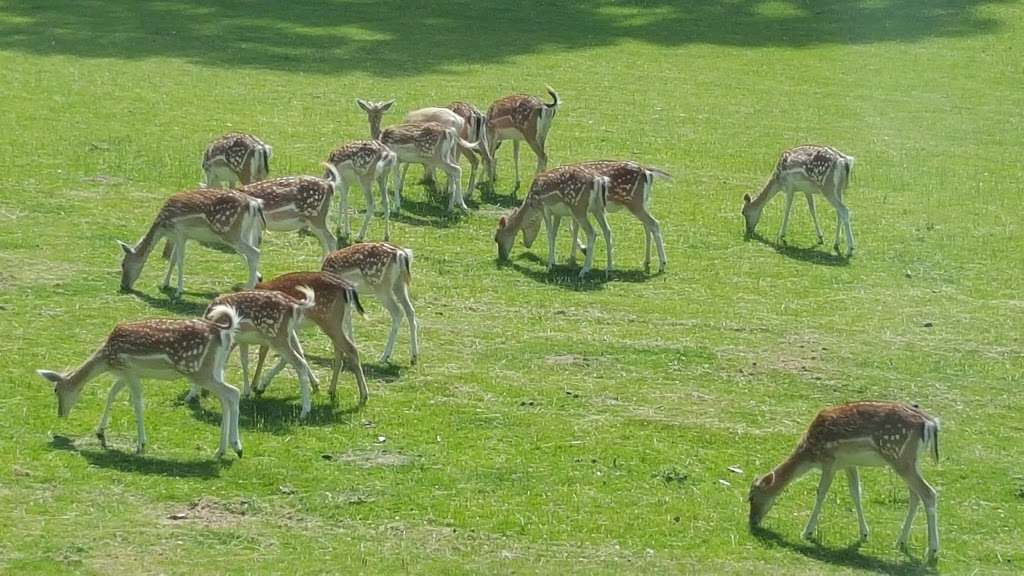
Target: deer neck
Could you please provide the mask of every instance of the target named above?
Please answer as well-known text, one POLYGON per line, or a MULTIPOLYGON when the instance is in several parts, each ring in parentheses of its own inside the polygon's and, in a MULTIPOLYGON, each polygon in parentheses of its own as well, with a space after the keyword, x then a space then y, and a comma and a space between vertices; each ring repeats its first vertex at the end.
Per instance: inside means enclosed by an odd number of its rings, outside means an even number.
POLYGON ((374 140, 379 140, 381 131, 381 119, 378 117, 370 117, 370 126, 371 138, 374 140))
POLYGON ((751 200, 750 206, 755 209, 760 210, 780 189, 778 185, 776 176, 773 176, 765 185, 757 196, 751 200))
POLYGON ((146 260, 153 249, 163 235, 162 228, 162 222, 158 217, 153 223, 146 233, 138 243, 134 249, 135 257, 146 260))
POLYGON ((799 447, 796 451, 774 469, 771 474, 773 479, 769 489, 769 493, 774 496, 782 492, 788 485, 802 476, 813 467, 813 463, 808 460, 799 447))

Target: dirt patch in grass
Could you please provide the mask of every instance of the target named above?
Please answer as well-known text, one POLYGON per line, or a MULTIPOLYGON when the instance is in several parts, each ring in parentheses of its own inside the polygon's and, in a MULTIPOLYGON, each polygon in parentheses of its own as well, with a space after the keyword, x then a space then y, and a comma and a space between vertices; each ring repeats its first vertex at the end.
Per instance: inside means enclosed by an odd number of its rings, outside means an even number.
POLYGON ((411 456, 392 451, 371 448, 371 449, 352 450, 335 456, 332 460, 364 468, 405 466, 413 462, 414 458, 411 456))
POLYGON ((170 523, 188 522, 208 527, 228 527, 235 526, 258 513, 258 507, 255 500, 246 498, 230 501, 224 501, 211 497, 202 497, 183 507, 176 508, 165 515, 165 522, 170 523))
POLYGON ((548 356, 544 358, 544 364, 556 366, 588 366, 588 360, 582 356, 574 354, 567 354, 565 355, 558 355, 548 356))
POLYGON ((20 256, 13 251, 6 253, 0 253, 0 290, 4 290, 37 286, 51 286, 71 280, 79 274, 80 266, 66 262, 58 262, 41 258, 39 254, 20 256))

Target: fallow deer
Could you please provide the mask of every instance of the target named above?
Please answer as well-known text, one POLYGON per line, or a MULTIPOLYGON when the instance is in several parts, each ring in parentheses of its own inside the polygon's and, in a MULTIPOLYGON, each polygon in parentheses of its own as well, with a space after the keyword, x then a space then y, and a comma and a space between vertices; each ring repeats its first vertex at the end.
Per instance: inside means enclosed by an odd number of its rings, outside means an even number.
MULTIPOLYGON (((300 287, 311 288, 315 295, 315 304, 304 312, 300 328, 312 323, 318 326, 332 341, 334 352, 334 361, 330 389, 331 397, 335 397, 339 372, 344 365, 355 374, 359 397, 359 405, 365 404, 368 398, 368 391, 357 348, 344 327, 351 326, 351 316, 353 309, 362 316, 364 312, 358 298, 358 293, 352 284, 335 274, 320 271, 316 272, 298 272, 288 273, 257 285, 256 289, 281 291, 294 298, 301 298, 300 287)), ((273 378, 286 364, 283 358, 259 381, 259 375, 267 351, 267 347, 261 347, 259 361, 253 377, 256 395, 262 394, 273 378)))
POLYGON ((366 204, 366 211, 362 227, 356 239, 363 240, 375 211, 375 206, 372 189, 374 180, 378 183, 382 199, 385 224, 384 238, 389 240, 390 230, 390 209, 387 182, 389 175, 397 168, 397 155, 378 140, 352 142, 332 151, 325 166, 327 168, 324 177, 335 184, 339 198, 339 209, 337 229, 337 235, 348 239, 351 235, 350 220, 348 210, 348 190, 350 185, 357 182, 362 187, 366 204))
MULTIPOLYGON (((392 322, 389 337, 380 361, 385 363, 390 359, 401 323, 403 311, 410 324, 411 363, 415 364, 418 358, 418 324, 409 293, 411 278, 412 251, 389 243, 356 244, 332 253, 324 262, 322 270, 339 276, 355 285, 359 291, 372 290, 390 314, 392 322)), ((349 325, 348 330, 350 337, 352 331, 349 325)))
MULTIPOLYGON (((653 182, 657 178, 672 179, 668 173, 653 167, 645 167, 630 161, 593 161, 574 164, 608 178, 609 182, 607 212, 615 212, 622 208, 626 209, 643 224, 645 231, 645 250, 644 269, 649 272, 650 268, 652 240, 656 247, 659 259, 659 273, 664 271, 667 260, 659 222, 649 213, 649 205, 653 182)), ((577 249, 584 250, 577 238, 577 226, 573 222, 570 261, 574 262, 577 249)))
POLYGON ((758 527, 779 494, 791 483, 813 468, 820 468, 821 474, 815 505, 803 534, 803 538, 811 538, 815 533, 820 512, 835 473, 841 470, 846 472, 852 499, 857 512, 861 539, 867 539, 868 529, 862 510, 858 466, 889 466, 907 483, 909 490, 909 507, 898 542, 899 548, 905 548, 919 503, 924 502, 928 527, 928 558, 933 561, 940 550, 936 506, 936 492, 923 478, 918 467, 919 455, 930 447, 933 458, 938 461, 938 420, 914 406, 888 402, 856 402, 825 409, 818 414, 791 455, 771 472, 757 479, 751 487, 748 498, 750 505, 749 523, 753 527, 758 527))
MULTIPOLYGON (((470 195, 476 187, 479 162, 477 155, 486 160, 486 147, 481 139, 484 119, 483 114, 471 104, 457 101, 449 104, 443 108, 432 107, 415 110, 405 116, 404 123, 417 123, 436 122, 444 126, 455 129, 460 138, 465 141, 478 143, 477 149, 469 149, 460 145, 455 148, 457 163, 459 156, 464 156, 470 162, 471 172, 466 196, 470 195)), ((434 169, 429 169, 426 173, 426 181, 430 182, 434 181, 434 169)), ((405 164, 402 168, 402 179, 404 183, 409 164, 405 164)))
MULTIPOLYGON (((311 409, 311 385, 317 386, 318 382, 307 362, 295 331, 301 322, 304 312, 315 305, 315 296, 313 290, 303 285, 295 289, 304 296, 304 300, 298 300, 285 293, 276 291, 250 290, 222 295, 213 300, 207 310, 206 317, 210 318, 220 307, 229 306, 237 310, 241 318, 235 340, 239 348, 243 377, 243 397, 250 397, 253 389, 248 376, 248 346, 253 345, 271 348, 294 368, 299 378, 302 406, 299 419, 305 419, 311 409)), ((198 399, 199 390, 194 384, 186 402, 198 399)))
POLYGON ((268 231, 280 231, 309 230, 317 237, 321 244, 324 257, 337 248, 337 240, 330 231, 327 221, 332 196, 335 189, 334 181, 309 176, 279 178, 255 183, 240 187, 239 191, 262 201, 268 231))
POLYGON ((167 237, 171 247, 170 254, 171 258, 162 287, 168 288, 171 272, 177 267, 178 273, 175 297, 182 295, 184 283, 183 268, 186 241, 190 239, 202 242, 226 245, 241 255, 249 268, 247 287, 251 288, 257 282, 260 254, 259 245, 262 231, 266 224, 261 201, 237 191, 218 188, 203 188, 178 193, 168 198, 147 232, 134 248, 118 240, 123 251, 121 287, 125 292, 131 290, 152 250, 162 238, 167 237))
POLYGON ((238 183, 244 185, 260 181, 268 177, 269 171, 269 162, 272 156, 272 147, 253 135, 240 133, 229 133, 219 138, 210 144, 204 154, 202 164, 205 175, 205 184, 212 187, 224 185, 231 187, 238 183))
POLYGON ((814 193, 821 194, 835 208, 837 215, 836 233, 833 249, 840 254, 840 229, 845 230, 848 257, 853 255, 854 243, 848 208, 842 200, 856 159, 828 146, 808 145, 796 147, 783 152, 770 179, 757 197, 752 199, 749 194, 744 194, 742 213, 745 219, 747 237, 753 235, 765 205, 781 190, 786 196, 782 226, 778 235, 778 241, 785 245, 785 236, 795 192, 804 191, 819 243, 823 243, 823 235, 816 212, 814 193))
MULTIPOLYGON (((371 130, 371 136, 382 143, 398 155, 398 163, 412 163, 421 164, 429 172, 439 167, 448 177, 449 201, 449 210, 453 210, 457 207, 463 210, 468 210, 461 191, 461 168, 456 161, 456 149, 477 150, 480 145, 475 142, 471 143, 461 139, 455 129, 435 122, 397 124, 381 130, 380 126, 382 115, 393 104, 394 100, 381 103, 373 103, 358 99, 356 103, 367 112, 371 130)), ((396 211, 400 209, 402 192, 404 184, 401 171, 396 169, 395 198, 394 202, 396 211)))
POLYGON ((229 443, 238 455, 242 457, 242 445, 238 434, 239 390, 224 381, 224 366, 241 319, 230 306, 220 306, 210 311, 209 319, 167 320, 153 320, 121 323, 114 328, 103 345, 78 368, 66 375, 42 369, 36 372, 53 384, 58 400, 58 415, 65 418, 78 401, 85 384, 108 372, 114 375, 115 381, 108 394, 107 401, 95 433, 102 446, 106 447, 106 431, 114 400, 125 387, 129 389, 134 410, 138 437, 136 453, 143 454, 148 440, 145 432, 141 380, 145 378, 169 380, 185 377, 195 386, 203 387, 216 395, 222 406, 221 438, 216 457, 223 457, 229 443))
POLYGON ((546 86, 547 91, 554 100, 549 104, 531 95, 517 94, 504 97, 494 102, 487 112, 484 138, 487 148, 488 166, 491 182, 495 183, 497 176, 497 163, 496 152, 502 141, 513 140, 513 155, 515 170, 515 186, 514 190, 518 190, 521 182, 519 171, 519 141, 525 141, 537 155, 537 174, 546 170, 547 158, 545 144, 551 123, 561 104, 560 96, 550 86, 546 86))
POLYGON ((549 271, 555 264, 555 241, 561 217, 571 217, 574 223, 583 229, 587 239, 584 264, 579 274, 582 279, 590 270, 593 258, 596 234, 588 219, 588 213, 594 216, 602 230, 606 245, 607 259, 606 276, 612 269, 612 234, 607 222, 605 210, 607 202, 609 179, 579 166, 561 166, 538 174, 521 206, 508 215, 500 218, 494 240, 498 246, 498 260, 507 260, 518 231, 523 230, 523 245, 529 248, 536 237, 542 218, 548 235, 548 264, 549 271))

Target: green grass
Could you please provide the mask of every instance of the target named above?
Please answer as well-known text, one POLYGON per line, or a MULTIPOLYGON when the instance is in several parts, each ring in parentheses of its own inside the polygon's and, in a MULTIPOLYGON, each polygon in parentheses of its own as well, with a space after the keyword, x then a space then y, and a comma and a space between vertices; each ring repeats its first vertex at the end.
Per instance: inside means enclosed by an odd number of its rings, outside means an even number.
MULTIPOLYGON (((745 494, 750 481, 785 457, 818 409, 844 401, 870 398, 915 401, 943 420, 941 464, 924 464, 924 474, 937 488, 943 545, 939 573, 1017 573, 1023 564, 1024 488, 1022 402, 1021 196, 1024 12, 1021 3, 972 0, 776 2, 520 2, 481 1, 444 4, 397 2, 206 2, 0 2, 0 395, 0 571, 15 573, 761 573, 923 573, 924 517, 918 517, 909 558, 893 547, 907 505, 903 484, 892 472, 874 469, 862 473, 871 540, 858 549, 855 517, 842 480, 837 481, 823 514, 820 545, 799 541, 816 486, 816 473, 792 486, 766 520, 767 535, 747 531, 745 494), (214 462, 220 407, 208 397, 197 410, 182 405, 186 383, 146 382, 149 453, 135 457, 133 414, 126 396, 117 403, 105 452, 92 437, 110 380, 94 381, 68 420, 58 420, 54 395, 33 370, 70 368, 86 358, 118 320, 197 314, 211 295, 244 281, 239 257, 194 247, 186 264, 186 298, 175 304, 158 290, 163 263, 152 260, 136 286, 144 295, 119 294, 119 240, 136 241, 168 194, 197 184, 202 148, 230 128, 253 131, 275 147, 272 174, 314 173, 333 146, 369 134, 354 98, 398 98, 398 111, 465 98, 482 106, 513 90, 540 94, 547 82, 565 99, 547 142, 552 164, 605 157, 638 159, 676 175, 655 188, 652 211, 662 222, 670 264, 665 275, 643 274, 641 226, 624 214, 612 215, 618 272, 605 282, 601 241, 593 279, 578 283, 567 266, 546 273, 544 238, 528 251, 516 245, 511 266, 496 266, 492 229, 510 204, 511 153, 504 147, 497 195, 473 194, 473 214, 450 220, 422 185, 408 187, 408 212, 392 227, 393 240, 415 251, 413 294, 422 325, 420 365, 409 367, 407 331, 402 332, 393 367, 375 364, 387 333, 387 313, 367 295, 370 319, 355 326, 372 391, 368 406, 354 412, 355 386, 346 374, 337 406, 317 395, 311 422, 298 422, 298 386, 286 372, 261 400, 241 405, 245 459, 214 462), (787 249, 774 246, 782 200, 768 206, 756 240, 744 241, 740 197, 761 187, 782 149, 808 142, 828 143, 858 158, 847 196, 859 252, 847 262, 816 246, 806 208, 796 204, 787 249)), ((280 232, 267 237, 262 268, 266 276, 319 266, 315 239, 280 232)), ((327 339, 311 331, 302 338, 319 374, 326 375, 327 339)), ((834 212, 819 203, 827 238, 833 232, 834 212)), ((569 252, 564 229, 558 257, 569 252)), ((235 359, 228 380, 241 380, 235 359)))

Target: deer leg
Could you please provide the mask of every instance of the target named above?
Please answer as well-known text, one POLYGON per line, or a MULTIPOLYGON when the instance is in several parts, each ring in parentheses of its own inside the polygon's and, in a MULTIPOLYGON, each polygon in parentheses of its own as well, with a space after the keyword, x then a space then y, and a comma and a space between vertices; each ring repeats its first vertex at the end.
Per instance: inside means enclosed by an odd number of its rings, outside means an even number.
POLYGON ((901 530, 900 536, 897 542, 897 547, 901 550, 906 551, 914 518, 915 518, 920 501, 919 495, 912 489, 908 489, 909 493, 908 502, 908 512, 901 530))
POLYGON ((578 236, 578 225, 574 219, 570 221, 571 244, 569 260, 569 264, 575 267, 576 263, 576 255, 577 249, 585 254, 586 252, 585 248, 579 243, 578 236))
POLYGON ((336 229, 338 237, 343 237, 347 240, 351 236, 350 219, 350 215, 348 209, 348 191, 349 187, 344 178, 340 178, 336 185, 337 190, 339 197, 339 210, 336 229))
POLYGON ((833 249, 837 254, 841 254, 840 249, 840 235, 841 229, 845 232, 847 244, 847 257, 852 256, 854 248, 854 244, 850 219, 849 211, 839 196, 834 194, 826 197, 833 206, 837 214, 837 222, 836 231, 833 249))
POLYGON ((418 323, 416 319, 416 315, 411 300, 407 285, 403 280, 399 279, 393 289, 394 296, 403 309, 409 323, 410 327, 411 364, 417 364, 419 347, 418 344, 418 323))
POLYGON ((468 211, 469 209, 464 202, 461 191, 461 167, 447 159, 442 166, 448 176, 450 193, 449 206, 449 211, 454 211, 455 207, 468 211))
POLYGON ((857 514, 861 541, 867 541, 869 534, 869 530, 864 515, 861 499, 861 489, 858 471, 856 467, 848 467, 846 470, 850 494, 857 514))
POLYGON ((243 380, 242 396, 249 399, 252 395, 252 389, 256 383, 250 384, 248 367, 249 357, 248 351, 250 347, 246 344, 236 344, 239 350, 239 354, 243 380))
POLYGON ((815 503, 809 520, 802 534, 803 539, 811 539, 815 534, 822 506, 826 498, 834 476, 834 469, 830 466, 823 466, 815 503))
POLYGON ((404 173, 396 168, 395 171, 395 198, 394 207, 396 212, 400 210, 401 204, 401 195, 404 185, 405 178, 404 177, 404 173))
POLYGON ((401 306, 396 302, 392 291, 382 285, 378 290, 378 296, 382 303, 390 314, 392 323, 385 349, 380 358, 380 362, 388 362, 392 353, 400 326, 403 314, 401 306))
POLYGON ((107 448, 105 432, 108 425, 113 403, 117 397, 126 385, 125 379, 120 376, 114 383, 110 389, 105 407, 101 415, 101 417, 96 429, 95 434, 102 448, 107 448))
POLYGON ((298 376, 300 384, 300 390, 302 406, 299 418, 304 420, 311 411, 311 385, 310 376, 312 372, 302 353, 301 348, 296 346, 297 342, 293 334, 289 334, 286 338, 284 343, 277 347, 277 350, 288 363, 292 365, 298 376))
MULTIPOLYGON (((252 377, 251 384, 253 394, 258 397, 262 392, 260 385, 260 376, 264 366, 269 347, 265 345, 260 345, 258 352, 257 364, 252 377)), ((244 392, 243 396, 248 396, 244 392)), ((248 391, 248 386, 245 390, 248 391)))
POLYGON ((147 438, 144 425, 144 411, 142 390, 140 381, 134 377, 128 379, 129 390, 135 416, 137 431, 137 441, 136 454, 140 455, 144 454, 147 442, 147 438))
POLYGON ((179 240, 175 237, 166 239, 167 244, 170 248, 170 252, 168 255, 168 267, 161 287, 166 290, 169 286, 171 276, 175 266, 176 260, 176 247, 179 240))
POLYGON ((190 391, 186 396, 184 400, 186 403, 190 403, 194 401, 198 401, 200 397, 200 387, 194 382, 190 382, 190 391))
POLYGON ((402 163, 400 168, 401 172, 401 181, 405 182, 404 181, 407 177, 407 172, 409 168, 410 164, 408 163, 402 163))
POLYGON ((254 288, 258 280, 259 275, 258 270, 260 258, 260 250, 246 241, 239 246, 239 250, 244 258, 249 270, 249 277, 245 288, 250 289, 254 288))
POLYGON ((805 192, 805 196, 814 226, 818 245, 823 244, 823 234, 816 210, 816 202, 813 193, 809 192, 805 192))
POLYGON ((549 272, 555 267, 555 245, 558 229, 558 217, 552 216, 545 212, 543 216, 545 225, 546 232, 548 237, 548 255, 547 266, 549 272))
POLYGON ((598 207, 592 210, 592 211, 602 231, 606 247, 607 258, 606 267, 606 278, 610 277, 611 272, 613 269, 613 248, 612 233, 606 217, 606 213, 603 207, 598 207))
MULTIPOLYGON (((172 268, 177 267, 177 287, 174 294, 175 299, 182 295, 184 283, 183 267, 185 252, 185 246, 186 242, 184 238, 175 239, 175 244, 172 253, 173 260, 170 266, 172 268)), ((168 275, 171 273, 169 267, 168 275)))
POLYGON ((519 171, 519 159, 520 143, 517 139, 513 141, 513 149, 514 167, 515 179, 514 190, 519 190, 521 181, 519 171))
POLYGON ((365 237, 369 224, 375 213, 375 203, 371 183, 364 178, 360 178, 360 182, 363 189, 364 197, 366 204, 366 210, 364 216, 363 224, 357 236, 357 241, 362 241, 365 237))
POLYGON ((777 242, 782 245, 786 245, 786 241, 785 238, 788 226, 792 206, 794 198, 794 193, 790 190, 785 190, 785 201, 783 219, 782 225, 777 238, 777 242))
POLYGON ((928 538, 929 542, 927 554, 928 562, 936 561, 939 551, 939 539, 936 504, 937 498, 935 490, 924 480, 919 471, 916 462, 897 471, 907 483, 911 491, 915 492, 924 505, 928 524, 928 538))
POLYGON ((323 261, 333 251, 337 249, 337 240, 330 231, 326 222, 326 216, 322 219, 318 218, 318 222, 312 222, 310 228, 313 233, 317 237, 321 244, 323 255, 323 261))
MULTIPOLYGON (((379 185, 381 192, 383 208, 383 214, 385 226, 384 229, 384 237, 385 241, 390 240, 390 220, 391 208, 390 197, 387 192, 387 178, 386 174, 379 178, 379 185)), ((367 184, 372 187, 372 182, 367 184)))
POLYGON ((471 166, 471 173, 468 186, 468 192, 464 195, 467 197, 471 196, 477 185, 477 173, 479 162, 475 153, 471 151, 460 151, 460 155, 466 157, 471 166))
POLYGON ((536 172, 538 173, 543 172, 546 168, 547 160, 547 156, 542 142, 538 142, 533 139, 527 139, 526 141, 537 157, 537 167, 536 172))
POLYGON ((276 375, 288 364, 282 357, 278 356, 277 363, 267 372, 259 386, 256 387, 256 392, 257 396, 262 394, 276 375))

